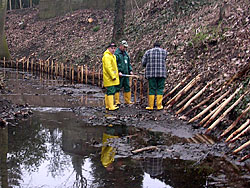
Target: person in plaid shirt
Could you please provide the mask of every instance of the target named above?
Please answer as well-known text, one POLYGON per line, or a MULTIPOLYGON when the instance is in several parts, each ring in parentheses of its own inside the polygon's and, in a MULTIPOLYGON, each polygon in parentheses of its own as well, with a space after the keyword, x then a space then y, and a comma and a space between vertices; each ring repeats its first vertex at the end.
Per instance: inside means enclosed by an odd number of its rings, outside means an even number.
POLYGON ((146 66, 145 75, 146 79, 148 79, 149 86, 148 107, 145 108, 152 111, 154 107, 155 94, 157 98, 156 103, 157 109, 159 110, 163 109, 162 103, 164 86, 165 86, 166 74, 166 64, 167 52, 166 50, 161 48, 160 46, 160 42, 155 42, 153 48, 146 51, 142 59, 142 64, 145 68, 146 66))

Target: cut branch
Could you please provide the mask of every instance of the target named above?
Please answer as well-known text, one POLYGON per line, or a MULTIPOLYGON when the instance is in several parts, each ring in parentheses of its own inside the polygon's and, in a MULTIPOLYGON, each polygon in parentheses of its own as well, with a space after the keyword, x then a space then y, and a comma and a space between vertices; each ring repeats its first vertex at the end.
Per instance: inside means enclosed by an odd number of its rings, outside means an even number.
POLYGON ((221 96, 206 108, 201 112, 193 118, 190 120, 189 119, 189 123, 190 123, 198 119, 206 113, 220 101, 227 95, 228 95, 230 91, 229 90, 221 96))
POLYGON ((202 93, 206 90, 208 86, 212 84, 212 80, 211 82, 207 83, 207 85, 194 96, 179 110, 175 113, 178 114, 185 110, 191 103, 199 97, 201 97, 199 96, 203 94, 202 93))
POLYGON ((247 119, 247 120, 244 124, 239 127, 241 128, 239 128, 230 135, 225 141, 226 142, 230 141, 231 139, 244 129, 249 125, 250 121, 250 119, 247 119))
POLYGON ((236 90, 230 97, 223 102, 220 108, 217 109, 219 110, 215 111, 215 112, 210 118, 204 125, 204 127, 205 127, 211 123, 214 119, 224 108, 234 97, 240 90, 242 87, 242 86, 236 90))
POLYGON ((238 105, 241 100, 247 93, 246 91, 246 93, 242 95, 239 99, 226 110, 214 123, 207 129, 206 134, 208 133, 221 121, 233 108, 238 105))
POLYGON ((239 152, 245 148, 250 145, 250 140, 248 141, 244 144, 235 150, 234 149, 233 154, 235 154, 239 152))
POLYGON ((248 103, 248 106, 236 120, 219 136, 222 137, 224 136, 233 129, 241 119, 243 116, 244 118, 244 116, 250 109, 250 103, 248 103))

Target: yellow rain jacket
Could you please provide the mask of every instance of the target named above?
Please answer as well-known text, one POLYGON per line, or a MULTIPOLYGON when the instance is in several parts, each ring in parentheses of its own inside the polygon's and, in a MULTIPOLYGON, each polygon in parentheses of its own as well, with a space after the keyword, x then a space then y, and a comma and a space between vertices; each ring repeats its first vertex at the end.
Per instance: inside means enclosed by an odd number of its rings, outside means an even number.
POLYGON ((104 87, 106 87, 118 85, 120 84, 118 70, 117 66, 116 59, 115 55, 114 55, 107 49, 104 53, 102 60, 103 66, 103 83, 104 87), (115 80, 113 79, 116 78, 115 80))

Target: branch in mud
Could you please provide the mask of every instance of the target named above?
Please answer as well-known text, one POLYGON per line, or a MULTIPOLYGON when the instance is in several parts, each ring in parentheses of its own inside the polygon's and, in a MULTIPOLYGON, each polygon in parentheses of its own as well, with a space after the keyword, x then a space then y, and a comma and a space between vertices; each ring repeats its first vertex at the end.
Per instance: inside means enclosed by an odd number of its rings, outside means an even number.
POLYGON ((146 147, 138 149, 131 151, 134 155, 135 154, 146 151, 150 150, 154 150, 159 148, 155 146, 149 146, 147 147, 146 147))

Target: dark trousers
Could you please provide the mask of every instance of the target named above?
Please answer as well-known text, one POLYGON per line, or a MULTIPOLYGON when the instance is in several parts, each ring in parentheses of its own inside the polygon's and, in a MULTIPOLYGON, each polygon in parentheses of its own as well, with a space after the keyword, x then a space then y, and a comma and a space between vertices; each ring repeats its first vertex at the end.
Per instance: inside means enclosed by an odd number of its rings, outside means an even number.
POLYGON ((162 77, 157 77, 153 78, 149 78, 148 80, 149 86, 149 95, 161 95, 165 94, 162 92, 164 92, 165 82, 166 78, 162 77))

